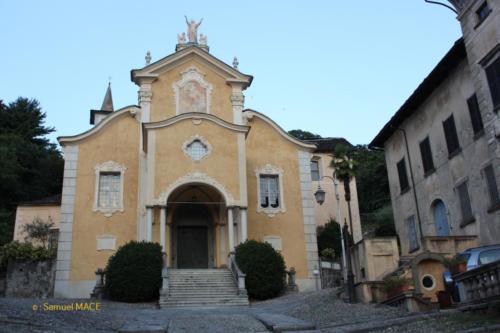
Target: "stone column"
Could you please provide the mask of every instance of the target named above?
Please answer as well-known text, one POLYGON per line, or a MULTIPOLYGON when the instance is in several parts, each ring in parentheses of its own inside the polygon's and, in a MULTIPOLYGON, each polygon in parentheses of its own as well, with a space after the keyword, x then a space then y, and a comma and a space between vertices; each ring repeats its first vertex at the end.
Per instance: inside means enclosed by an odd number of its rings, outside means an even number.
POLYGON ((166 254, 166 243, 165 238, 166 240, 166 216, 167 210, 166 212, 166 207, 161 207, 160 214, 160 243, 162 247, 162 252, 165 252, 166 254))
POLYGON ((146 234, 146 241, 151 242, 152 240, 152 232, 153 214, 153 207, 147 207, 146 210, 147 208, 146 234))
POLYGON ((245 242, 248 238, 247 223, 247 209, 246 207, 242 207, 241 209, 240 207, 240 221, 241 225, 240 236, 241 237, 240 240, 241 243, 245 242))
POLYGON ((234 246, 235 248, 234 239, 234 230, 233 213, 233 209, 232 207, 228 207, 227 214, 228 212, 228 218, 227 222, 228 226, 228 230, 229 248, 229 252, 234 252, 234 246))

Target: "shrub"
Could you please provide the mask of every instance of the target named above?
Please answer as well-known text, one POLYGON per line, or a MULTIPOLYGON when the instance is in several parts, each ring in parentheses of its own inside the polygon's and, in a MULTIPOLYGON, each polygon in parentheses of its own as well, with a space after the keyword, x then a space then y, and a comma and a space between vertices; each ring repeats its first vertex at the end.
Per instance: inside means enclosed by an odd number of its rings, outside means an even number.
POLYGON ((335 250, 331 248, 326 248, 322 250, 320 254, 321 259, 328 261, 332 261, 335 259, 336 255, 335 250))
POLYGON ((236 247, 236 261, 239 267, 246 275, 246 286, 248 293, 251 298, 263 300, 277 296, 282 292, 285 286, 285 263, 282 255, 275 251, 273 247, 268 243, 258 242, 254 240, 248 240, 236 247))
POLYGON ((106 269, 106 278, 105 287, 107 296, 113 300, 128 302, 133 302, 150 301, 158 298, 159 290, 161 286, 162 254, 160 245, 156 243, 132 241, 120 247, 114 255, 110 257, 106 269))
POLYGON ((21 243, 14 241, 1 246, 0 247, 0 276, 4 276, 6 273, 8 261, 24 262, 29 261, 41 261, 51 259, 56 257, 56 249, 47 249, 43 247, 38 246, 34 246, 30 243, 21 243))

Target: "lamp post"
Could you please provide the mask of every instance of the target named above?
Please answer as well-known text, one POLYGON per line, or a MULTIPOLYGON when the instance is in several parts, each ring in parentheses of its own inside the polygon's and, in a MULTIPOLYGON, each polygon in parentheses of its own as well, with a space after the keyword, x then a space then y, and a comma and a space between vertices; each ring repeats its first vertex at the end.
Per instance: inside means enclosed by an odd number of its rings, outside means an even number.
POLYGON ((320 187, 320 182, 323 178, 327 178, 333 181, 334 188, 334 192, 336 197, 337 205, 337 222, 339 226, 341 234, 341 243, 342 265, 342 273, 344 281, 347 281, 346 258, 343 233, 341 222, 340 199, 338 189, 338 181, 336 178, 334 172, 333 177, 327 176, 323 176, 318 182, 318 188, 314 195, 317 203, 321 205, 324 203, 326 194, 324 190, 320 187))

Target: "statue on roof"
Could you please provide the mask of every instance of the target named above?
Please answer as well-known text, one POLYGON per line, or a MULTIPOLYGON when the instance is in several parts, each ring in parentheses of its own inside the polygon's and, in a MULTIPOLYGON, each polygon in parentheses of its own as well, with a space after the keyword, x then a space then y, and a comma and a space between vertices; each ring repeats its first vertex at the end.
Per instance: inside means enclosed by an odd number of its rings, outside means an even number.
POLYGON ((200 24, 202 23, 203 19, 203 18, 197 23, 193 20, 189 21, 187 17, 185 15, 186 23, 188 25, 188 29, 187 33, 188 37, 188 41, 191 43, 197 43, 197 31, 200 24))
POLYGON ((185 32, 181 32, 183 33, 178 34, 177 38, 178 40, 178 44, 185 44, 186 42, 186 36, 185 32))

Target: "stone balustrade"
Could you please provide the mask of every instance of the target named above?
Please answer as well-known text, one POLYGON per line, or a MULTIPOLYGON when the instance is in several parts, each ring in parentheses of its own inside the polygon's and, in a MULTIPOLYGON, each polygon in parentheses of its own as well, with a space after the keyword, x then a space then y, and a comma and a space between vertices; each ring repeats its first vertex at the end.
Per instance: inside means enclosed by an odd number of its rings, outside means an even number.
POLYGON ((496 299, 500 299, 500 260, 473 269, 455 276, 455 280, 459 287, 463 290, 462 297, 463 295, 462 303, 485 303, 496 299))

